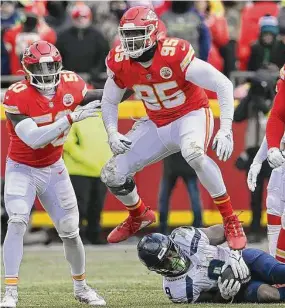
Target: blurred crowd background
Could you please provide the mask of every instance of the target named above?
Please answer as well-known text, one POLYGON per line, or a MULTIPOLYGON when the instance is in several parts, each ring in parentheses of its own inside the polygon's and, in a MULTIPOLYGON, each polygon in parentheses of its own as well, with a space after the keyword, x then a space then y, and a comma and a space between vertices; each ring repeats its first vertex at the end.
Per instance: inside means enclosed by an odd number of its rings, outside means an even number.
MULTIPOLYGON (((41 39, 46 40, 56 45, 62 55, 64 68, 79 73, 85 80, 90 88, 102 88, 106 79, 105 58, 111 48, 119 44, 117 29, 120 18, 128 8, 137 5, 145 5, 153 8, 165 25, 160 34, 184 39, 192 43, 197 57, 207 61, 231 79, 234 85, 237 104, 234 121, 245 123, 243 150, 232 163, 239 171, 244 173, 244 182, 252 160, 264 136, 267 115, 270 110, 275 93, 275 86, 279 71, 285 62, 285 1, 93 1, 1 1, 1 98, 10 84, 23 78, 20 61, 22 53, 31 42, 41 39)), ((100 180, 100 172, 102 167, 111 156, 102 120, 91 118, 73 126, 64 149, 64 156, 78 200, 81 219, 81 234, 86 244, 105 244, 105 234, 102 230, 100 220, 105 205, 107 190, 100 180)), ((195 172, 190 168, 178 153, 168 158, 163 162, 157 206, 159 214, 159 230, 163 233, 169 233, 168 220, 171 195, 176 186, 177 179, 182 178, 189 195, 193 220, 188 223, 200 228, 203 224, 203 203, 195 172)), ((266 161, 259 177, 256 191, 250 195, 249 202, 245 207, 250 209, 252 213, 248 236, 250 242, 261 242, 265 234, 261 224, 261 217, 267 181, 271 171, 266 161)), ((38 242, 47 244, 54 240, 51 228, 32 225, 25 239, 26 244, 38 242)), ((2 198, 1 199, 2 239, 5 234, 5 223, 7 219, 2 198)), ((208 92, 209 99, 216 99, 215 93, 208 92)), ((0 138, 7 133, 3 127, 0 138)), ((0 122, 6 122, 3 115, 0 122)), ((1 170, 2 178, 5 171, 1 170)), ((2 143, 2 157, 4 152, 2 143)))

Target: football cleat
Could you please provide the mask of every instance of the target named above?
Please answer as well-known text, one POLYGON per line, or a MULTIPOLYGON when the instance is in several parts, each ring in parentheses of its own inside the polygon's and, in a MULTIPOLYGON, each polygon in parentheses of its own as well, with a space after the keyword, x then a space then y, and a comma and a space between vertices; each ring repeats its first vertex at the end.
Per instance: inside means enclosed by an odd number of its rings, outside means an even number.
POLYGON ((74 292, 75 299, 82 303, 85 303, 89 305, 90 306, 106 306, 106 302, 105 301, 101 296, 97 294, 95 290, 88 286, 85 286, 84 288, 78 291, 77 290, 75 291, 74 292))
POLYGON ((224 224, 225 236, 229 247, 234 250, 241 250, 246 247, 247 241, 241 222, 238 219, 237 215, 234 214, 224 219, 224 224))
POLYGON ((127 219, 114 229, 109 235, 107 239, 109 243, 117 243, 123 241, 127 239, 133 235, 141 229, 155 222, 156 221, 155 214, 149 207, 147 207, 144 213, 141 215, 137 217, 132 217, 134 216, 129 215, 127 219))
POLYGON ((17 304, 18 300, 18 294, 17 290, 12 289, 8 288, 7 288, 3 299, 0 305, 1 308, 15 308, 17 304))

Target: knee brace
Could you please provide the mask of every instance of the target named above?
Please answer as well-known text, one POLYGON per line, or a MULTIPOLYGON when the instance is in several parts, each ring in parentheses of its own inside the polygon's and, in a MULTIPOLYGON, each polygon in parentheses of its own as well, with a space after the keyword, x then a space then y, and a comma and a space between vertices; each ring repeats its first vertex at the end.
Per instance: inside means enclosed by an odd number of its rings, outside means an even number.
POLYGON ((65 238, 73 238, 79 235, 79 214, 77 213, 74 213, 67 215, 58 221, 58 233, 60 237, 65 238))
POLYGON ((205 160, 205 155, 204 150, 200 147, 199 147, 194 143, 195 144, 190 144, 190 146, 185 148, 185 146, 181 151, 181 153, 184 158, 191 167, 195 170, 199 170, 203 168, 204 158, 205 160))
POLYGON ((125 184, 126 180, 127 177, 118 173, 116 164, 115 157, 112 157, 106 164, 102 169, 101 174, 101 178, 102 182, 106 184, 109 187, 117 187, 125 184))
POLYGON ((122 185, 116 187, 112 187, 108 186, 109 189, 114 195, 119 196, 125 196, 129 194, 133 191, 135 187, 135 183, 132 177, 128 177, 126 180, 126 182, 122 185))

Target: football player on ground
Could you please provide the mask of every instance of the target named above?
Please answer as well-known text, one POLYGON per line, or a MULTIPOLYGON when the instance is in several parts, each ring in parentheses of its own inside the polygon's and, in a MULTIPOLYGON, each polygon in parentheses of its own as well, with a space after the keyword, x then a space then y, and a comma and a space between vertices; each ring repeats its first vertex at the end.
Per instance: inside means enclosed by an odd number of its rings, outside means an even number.
POLYGON ((253 192, 255 190, 257 177, 260 171, 263 161, 267 158, 271 167, 275 168, 272 172, 267 189, 267 201, 266 199, 267 213, 269 250, 271 255, 276 257, 280 262, 285 263, 285 195, 284 187, 285 181, 285 158, 282 153, 284 149, 284 144, 285 140, 283 136, 285 127, 285 107, 284 103, 285 99, 285 89, 284 66, 280 72, 280 78, 277 84, 277 93, 274 100, 274 104, 268 119, 266 130, 266 137, 263 141, 260 148, 255 157, 249 171, 247 180, 249 189, 253 192))
POLYGON ((228 302, 234 300, 234 302, 285 302, 285 287, 278 288, 273 286, 275 284, 280 284, 285 282, 285 264, 280 263, 274 258, 268 254, 258 249, 245 249, 242 253, 243 275, 242 279, 238 279, 235 264, 229 262, 232 257, 242 258, 237 252, 226 247, 218 246, 225 241, 223 225, 216 225, 208 228, 181 227, 176 229, 168 236, 158 233, 154 233, 144 236, 138 244, 137 249, 139 258, 144 265, 150 270, 155 272, 163 276, 163 289, 165 293, 172 302, 177 303, 214 302, 228 302), (230 265, 231 271, 231 275, 224 277, 222 272, 230 265))
POLYGON ((141 6, 130 8, 124 15, 120 21, 119 30, 121 45, 111 50, 106 60, 108 75, 104 90, 102 101, 102 113, 104 122, 109 138, 109 143, 114 155, 104 167, 101 175, 102 181, 106 183, 112 193, 124 204, 129 211, 129 217, 120 225, 113 230, 108 237, 108 242, 115 243, 127 239, 139 230, 155 221, 155 214, 139 197, 133 176, 138 171, 148 165, 158 161, 171 154, 181 151, 184 158, 196 172, 201 183, 211 195, 223 218, 226 236, 229 246, 233 249, 239 250, 244 248, 246 244, 246 238, 241 224, 233 211, 229 195, 227 193, 220 169, 212 159, 206 155, 207 148, 213 132, 213 117, 204 88, 217 92, 221 113, 221 118, 220 128, 213 142, 213 146, 220 160, 226 161, 230 157, 233 150, 232 122, 234 109, 233 88, 232 83, 221 73, 209 64, 196 58, 192 46, 185 40, 174 38, 167 38, 157 39, 158 27, 158 18, 151 9, 141 6), (137 122, 127 135, 123 135, 118 132, 118 104, 128 88, 132 89, 139 98, 143 101, 148 117, 137 122))
POLYGON ((0 307, 16 307, 18 300, 18 294, 17 290, 19 269, 23 254, 23 238, 30 216, 31 209, 37 196, 53 221, 56 229, 63 242, 65 256, 70 265, 74 288, 74 295, 76 299, 92 306, 97 305, 106 305, 105 300, 86 284, 85 275, 85 252, 78 230, 79 216, 76 198, 67 170, 62 159, 63 144, 66 138, 72 123, 80 121, 93 116, 97 116, 96 112, 100 106, 100 102, 93 99, 101 97, 102 91, 87 91, 85 82, 74 72, 62 70, 62 59, 58 50, 51 44, 45 41, 37 41, 27 48, 23 56, 22 63, 26 76, 26 80, 15 83, 9 87, 5 95, 4 103, 10 140, 5 177, 5 205, 9 218, 7 232, 3 247, 3 257, 5 272, 5 295, 0 307))

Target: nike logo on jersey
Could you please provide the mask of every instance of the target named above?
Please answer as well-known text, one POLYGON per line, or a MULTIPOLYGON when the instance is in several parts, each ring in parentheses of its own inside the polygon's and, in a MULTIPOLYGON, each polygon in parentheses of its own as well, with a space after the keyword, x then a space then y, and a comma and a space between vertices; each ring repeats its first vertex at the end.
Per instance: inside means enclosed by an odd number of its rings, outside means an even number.
POLYGON ((61 175, 65 169, 63 169, 59 172, 57 173, 60 175, 61 175))
POLYGON ((184 50, 185 52, 186 47, 185 42, 181 48, 183 52, 184 50))

